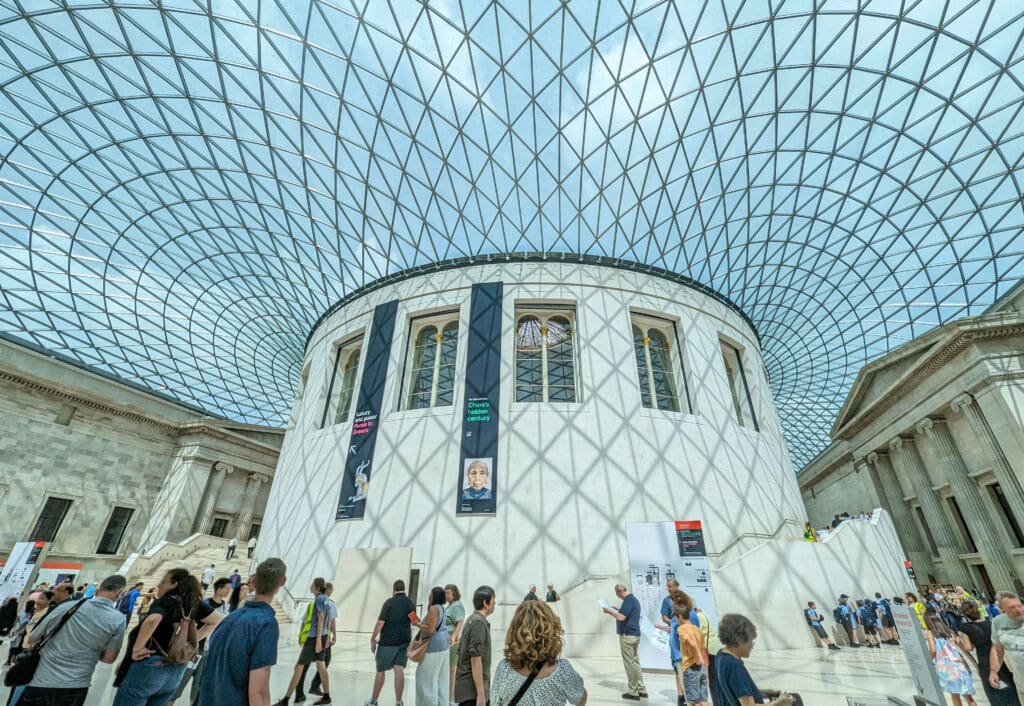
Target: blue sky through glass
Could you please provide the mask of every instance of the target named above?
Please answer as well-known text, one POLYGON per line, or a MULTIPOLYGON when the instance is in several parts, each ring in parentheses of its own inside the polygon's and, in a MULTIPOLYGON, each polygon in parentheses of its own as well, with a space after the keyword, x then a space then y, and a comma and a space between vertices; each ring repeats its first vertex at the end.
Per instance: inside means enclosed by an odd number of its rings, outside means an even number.
POLYGON ((857 371, 865 362, 949 319, 980 311, 1024 275, 1022 192, 1024 13, 1014 2, 923 0, 905 3, 742 2, 317 2, 14 2, 0 0, 0 328, 5 332, 238 420, 279 425, 289 408, 307 329, 332 302, 366 282, 401 269, 465 255, 521 251, 574 252, 661 266, 712 287, 737 303, 757 325, 794 463, 800 467, 825 445, 832 420, 857 371))

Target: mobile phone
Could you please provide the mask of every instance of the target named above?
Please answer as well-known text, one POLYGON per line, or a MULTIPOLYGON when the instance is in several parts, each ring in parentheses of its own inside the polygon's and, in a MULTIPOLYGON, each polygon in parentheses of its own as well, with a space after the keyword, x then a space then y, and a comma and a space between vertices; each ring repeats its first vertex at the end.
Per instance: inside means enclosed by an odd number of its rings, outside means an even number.
POLYGON ((408 617, 411 622, 418 623, 419 619, 415 611, 416 610, 409 612, 408 617))

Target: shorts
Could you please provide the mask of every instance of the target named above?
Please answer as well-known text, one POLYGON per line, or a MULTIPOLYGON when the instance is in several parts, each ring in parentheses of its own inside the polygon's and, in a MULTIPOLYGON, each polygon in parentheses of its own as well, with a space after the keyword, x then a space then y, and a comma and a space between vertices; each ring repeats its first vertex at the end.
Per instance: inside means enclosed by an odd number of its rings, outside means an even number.
POLYGON ((895 622, 893 617, 883 615, 882 619, 882 623, 883 627, 888 628, 895 628, 895 622))
POLYGON ((386 645, 378 645, 375 654, 376 668, 377 672, 385 672, 395 667, 405 667, 407 664, 407 651, 408 643, 396 646, 386 645))
POLYGON ((459 643, 457 642, 450 646, 449 653, 449 667, 452 668, 457 667, 458 663, 459 655, 459 643))
POLYGON ((871 625, 863 624, 863 628, 866 635, 870 635, 872 636, 877 635, 877 628, 875 625, 871 625))
POLYGON ((814 631, 815 631, 819 638, 827 638, 828 634, 824 627, 819 625, 815 626, 811 626, 814 631))
POLYGON ((325 661, 326 657, 326 645, 330 641, 327 639, 323 639, 325 649, 316 653, 316 637, 308 637, 302 647, 299 655, 298 664, 303 665, 307 665, 314 661, 325 661))
POLYGON ((709 698, 708 677, 706 668, 702 665, 692 665, 683 671, 683 682, 685 698, 688 704, 692 704, 698 702, 708 702, 709 698))

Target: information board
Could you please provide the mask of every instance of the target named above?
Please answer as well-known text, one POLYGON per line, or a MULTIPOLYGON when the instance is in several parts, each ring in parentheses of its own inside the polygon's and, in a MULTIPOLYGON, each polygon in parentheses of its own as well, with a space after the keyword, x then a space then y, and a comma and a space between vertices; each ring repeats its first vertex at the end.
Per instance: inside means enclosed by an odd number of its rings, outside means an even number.
POLYGON ((0 602, 6 601, 10 597, 20 597, 33 578, 33 574, 38 568, 41 556, 45 547, 45 542, 18 542, 14 546, 9 556, 0 571, 0 602))
POLYGON ((945 706, 946 700, 941 688, 917 614, 912 607, 903 605, 891 605, 892 613, 903 651, 908 663, 918 696, 932 706, 945 706))
POLYGON ((628 523, 626 529, 632 591, 640 603, 642 612, 639 654, 642 667, 646 669, 670 669, 668 626, 661 620, 661 602, 668 594, 665 584, 669 578, 675 578, 684 592, 691 596, 695 605, 705 613, 713 625, 717 625, 718 617, 701 521, 696 520, 684 520, 647 523, 628 523))

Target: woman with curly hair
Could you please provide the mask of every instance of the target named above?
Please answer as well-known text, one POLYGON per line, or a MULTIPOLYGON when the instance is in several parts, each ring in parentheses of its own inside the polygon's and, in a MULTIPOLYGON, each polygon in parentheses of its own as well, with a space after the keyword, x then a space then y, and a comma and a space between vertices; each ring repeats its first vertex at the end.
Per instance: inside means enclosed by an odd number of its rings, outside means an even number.
POLYGON ((563 645, 563 630, 559 619, 545 602, 527 601, 519 605, 508 628, 504 652, 505 658, 499 662, 491 682, 490 706, 553 706, 569 703, 578 706, 586 706, 587 694, 582 679, 567 660, 559 658, 563 645), (521 692, 519 700, 514 699, 521 692))
POLYGON ((188 663, 168 664, 165 656, 173 637, 175 626, 192 613, 201 600, 202 594, 198 580, 183 567, 166 572, 156 589, 157 598, 150 604, 148 612, 130 633, 127 644, 127 654, 118 669, 115 681, 117 693, 112 706, 166 706, 182 678, 188 663))

